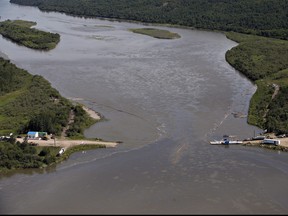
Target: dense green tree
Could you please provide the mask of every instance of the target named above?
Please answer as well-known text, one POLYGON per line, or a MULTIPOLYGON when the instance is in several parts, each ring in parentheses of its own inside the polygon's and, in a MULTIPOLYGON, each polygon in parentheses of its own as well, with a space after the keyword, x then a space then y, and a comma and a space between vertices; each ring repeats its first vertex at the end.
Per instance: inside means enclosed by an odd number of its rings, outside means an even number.
POLYGON ((12 132, 17 133, 26 133, 30 130, 41 131, 45 131, 53 134, 60 135, 64 127, 67 126, 71 109, 75 111, 75 120, 71 127, 76 127, 79 134, 83 133, 83 128, 87 127, 95 122, 85 113, 81 106, 75 106, 68 100, 60 95, 56 89, 52 88, 50 83, 41 76, 37 75, 33 76, 26 71, 18 68, 7 60, 0 58, 0 132, 3 134, 12 132))
POLYGON ((250 35, 229 32, 225 34, 231 39, 236 41, 240 44, 233 48, 226 53, 226 60, 235 68, 246 75, 249 78, 254 81, 257 86, 257 90, 250 102, 248 121, 249 123, 265 129, 270 132, 283 133, 288 133, 288 123, 287 119, 288 107, 287 93, 288 83, 288 43, 287 41, 250 35), (279 91, 274 87, 279 85, 279 91))
MULTIPOLYGON (((45 161, 45 157, 42 156, 37 154, 37 152, 36 147, 26 144, 28 143, 22 142, 24 143, 16 142, 10 142, 7 140, 2 141, 4 140, 0 141, 0 172, 2 171, 14 169, 27 168, 38 168, 42 166, 44 165, 42 164, 47 164, 45 161)), ((45 156, 49 155, 49 157, 53 157, 50 152, 45 156)), ((54 160, 49 162, 52 163, 56 161, 54 160)))
POLYGON ((272 37, 284 39, 288 39, 288 18, 287 14, 288 0, 263 0, 259 1, 253 0, 165 0, 75 0, 10 0, 10 2, 25 5, 36 6, 45 11, 57 11, 75 15, 90 17, 103 17, 154 23, 167 23, 177 25, 188 26, 198 28, 212 29, 224 31, 232 31, 251 34, 255 34, 268 37, 272 37))
POLYGON ((36 24, 36 23, 28 21, 18 20, 10 21, 12 20, 8 20, 0 22, 0 34, 1 34, 5 37, 21 45, 23 45, 30 48, 44 50, 48 50, 52 49, 59 43, 60 39, 60 35, 56 33, 52 33, 46 32, 32 28, 30 28, 31 26, 36 24))

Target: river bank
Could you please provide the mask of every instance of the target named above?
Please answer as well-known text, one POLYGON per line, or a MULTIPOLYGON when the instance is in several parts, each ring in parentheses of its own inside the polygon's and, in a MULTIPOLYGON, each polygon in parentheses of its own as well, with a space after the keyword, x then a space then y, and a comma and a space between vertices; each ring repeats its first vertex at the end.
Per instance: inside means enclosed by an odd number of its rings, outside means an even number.
POLYGON ((280 141, 280 143, 279 145, 275 145, 267 144, 262 143, 263 140, 244 140, 242 144, 244 146, 252 146, 266 148, 276 150, 288 151, 288 137, 278 138, 280 137, 275 136, 275 134, 270 134, 266 137, 268 137, 272 139, 276 139, 280 141))
POLYGON ((81 107, 85 110, 83 111, 86 111, 88 115, 92 118, 96 120, 101 120, 101 115, 97 112, 85 106, 83 106, 81 107))
MULTIPOLYGON (((113 142, 98 140, 89 140, 81 139, 75 140, 69 139, 64 136, 59 137, 61 138, 56 138, 54 139, 50 138, 47 140, 38 140, 34 139, 28 140, 28 143, 33 144, 35 144, 39 146, 52 146, 64 148, 65 150, 72 147, 79 145, 89 144, 90 145, 105 145, 105 147, 116 147, 119 142, 113 142)), ((93 110, 81 104, 82 107, 85 112, 92 118, 96 120, 101 120, 101 118, 100 114, 93 110)), ((23 142, 23 138, 17 138, 16 141, 23 142)))

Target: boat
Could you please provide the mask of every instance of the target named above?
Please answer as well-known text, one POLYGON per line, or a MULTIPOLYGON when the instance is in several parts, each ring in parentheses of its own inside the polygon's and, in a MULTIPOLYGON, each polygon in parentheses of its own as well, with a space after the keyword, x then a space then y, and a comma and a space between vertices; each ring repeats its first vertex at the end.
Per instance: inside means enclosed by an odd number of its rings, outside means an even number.
POLYGON ((210 141, 210 144, 213 145, 218 145, 223 144, 223 141, 219 141, 215 140, 216 141, 210 141))
POLYGON ((236 140, 230 140, 228 144, 242 144, 243 142, 244 141, 236 140))
POLYGON ((235 141, 236 136, 234 135, 229 135, 225 134, 225 136, 224 134, 222 140, 218 140, 210 141, 210 144, 213 145, 222 145, 237 144, 242 144, 243 142, 244 141, 236 140, 235 141))
POLYGON ((58 154, 60 155, 64 153, 65 149, 63 148, 62 147, 58 154))

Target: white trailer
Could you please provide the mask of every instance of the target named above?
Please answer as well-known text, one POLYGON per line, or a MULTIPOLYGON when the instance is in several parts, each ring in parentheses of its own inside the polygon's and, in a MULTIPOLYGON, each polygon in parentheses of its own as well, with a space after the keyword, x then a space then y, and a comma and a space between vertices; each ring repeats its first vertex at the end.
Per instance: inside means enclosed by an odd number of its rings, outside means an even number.
POLYGON ((264 144, 270 144, 279 145, 280 144, 280 140, 272 139, 265 139, 261 142, 264 144))

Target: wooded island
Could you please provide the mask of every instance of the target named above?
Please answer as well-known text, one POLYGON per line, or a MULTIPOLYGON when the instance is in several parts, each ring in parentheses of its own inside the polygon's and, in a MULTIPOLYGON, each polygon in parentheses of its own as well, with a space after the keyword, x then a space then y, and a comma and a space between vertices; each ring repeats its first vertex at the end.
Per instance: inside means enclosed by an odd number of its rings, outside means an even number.
POLYGON ((60 40, 60 35, 57 33, 51 33, 32 28, 31 27, 37 24, 36 23, 36 22, 21 20, 8 20, 0 22, 0 34, 1 34, 6 38, 7 38, 20 45, 26 46, 26 47, 39 50, 50 50, 56 47, 60 40))

